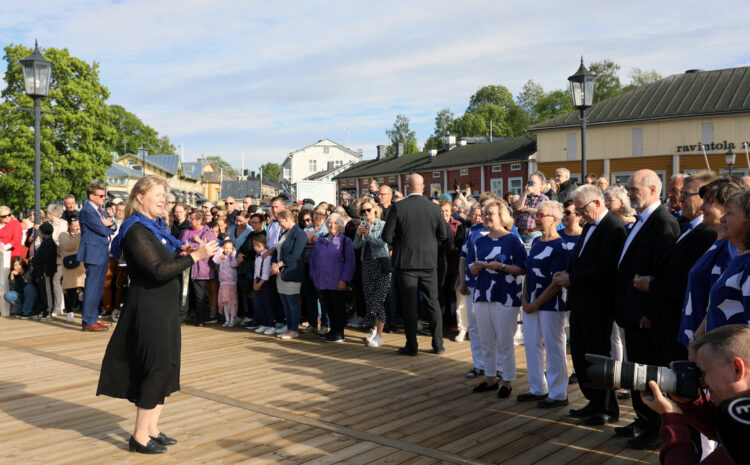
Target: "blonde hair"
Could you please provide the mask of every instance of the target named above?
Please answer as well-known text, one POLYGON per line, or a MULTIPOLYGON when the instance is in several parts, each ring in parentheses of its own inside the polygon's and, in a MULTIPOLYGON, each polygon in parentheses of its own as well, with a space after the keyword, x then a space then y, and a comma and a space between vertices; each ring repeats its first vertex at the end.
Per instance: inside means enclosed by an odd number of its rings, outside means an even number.
POLYGON ((136 212, 142 213, 141 204, 136 195, 145 195, 157 186, 163 187, 166 193, 167 187, 167 182, 162 178, 155 175, 148 175, 148 176, 141 178, 133 187, 129 195, 125 210, 125 217, 127 218, 136 212))
POLYGON ((362 208, 364 204, 370 204, 372 208, 372 210, 375 216, 375 218, 380 219, 382 216, 382 209, 378 204, 371 200, 367 200, 362 202, 359 207, 359 213, 362 217, 364 214, 362 208))
POLYGON ((277 221, 279 219, 283 219, 288 220, 290 219, 296 222, 294 213, 289 209, 285 208, 276 214, 277 221))
POLYGON ((485 213, 492 207, 497 207, 500 218, 503 226, 507 231, 511 230, 513 225, 513 221, 507 207, 504 203, 497 200, 491 200, 487 202, 483 208, 483 213, 485 213))

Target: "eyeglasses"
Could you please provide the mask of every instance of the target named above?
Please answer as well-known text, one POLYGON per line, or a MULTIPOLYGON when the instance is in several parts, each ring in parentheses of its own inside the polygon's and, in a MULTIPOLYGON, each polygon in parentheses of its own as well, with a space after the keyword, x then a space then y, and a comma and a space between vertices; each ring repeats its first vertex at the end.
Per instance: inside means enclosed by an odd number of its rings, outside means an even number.
POLYGON ((96 197, 101 198, 105 198, 106 196, 106 194, 92 194, 96 197))
POLYGON ((589 205, 593 202, 595 201, 593 200, 591 201, 590 201, 582 207, 580 208, 575 208, 576 213, 579 214, 589 205))
POLYGON ((11 214, 8 214, 4 215, 0 215, 0 218, 6 218, 11 216, 11 214))
POLYGON ((312 221, 312 218, 307 217, 309 218, 304 218, 304 222, 307 223, 312 223, 313 219, 312 221))
POLYGON ((566 210, 563 212, 564 216, 578 215, 577 214, 577 212, 568 210, 566 210))
POLYGON ((690 192, 680 191, 679 194, 680 197, 686 199, 687 199, 692 196, 699 195, 699 192, 690 192))
POLYGON ((364 213, 370 213, 372 210, 372 208, 367 208, 369 209, 361 209, 361 212, 364 213))
POLYGON ((535 216, 538 218, 550 217, 554 217, 554 215, 541 213, 542 212, 537 212, 535 216))

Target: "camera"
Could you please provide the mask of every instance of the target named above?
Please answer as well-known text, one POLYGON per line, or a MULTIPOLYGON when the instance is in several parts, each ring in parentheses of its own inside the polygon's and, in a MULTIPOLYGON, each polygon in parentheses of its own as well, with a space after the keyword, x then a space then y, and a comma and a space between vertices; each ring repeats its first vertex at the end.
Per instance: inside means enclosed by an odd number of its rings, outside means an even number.
POLYGON ((626 362, 616 361, 608 357, 586 353, 585 358, 590 364, 586 371, 589 380, 588 387, 603 389, 626 389, 640 391, 649 391, 648 382, 655 381, 662 392, 675 394, 685 398, 696 399, 699 395, 701 384, 702 373, 699 367, 691 361, 683 360, 671 362, 672 368, 626 362))
POLYGON ((363 216, 363 217, 360 218, 360 222, 361 226, 365 227, 366 229, 367 225, 367 218, 363 216))

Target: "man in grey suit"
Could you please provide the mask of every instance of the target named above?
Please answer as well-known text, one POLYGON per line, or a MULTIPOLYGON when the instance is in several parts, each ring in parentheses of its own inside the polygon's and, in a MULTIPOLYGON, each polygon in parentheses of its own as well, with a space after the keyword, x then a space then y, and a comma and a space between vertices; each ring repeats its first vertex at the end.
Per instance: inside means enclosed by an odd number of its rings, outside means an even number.
POLYGON ((407 198, 392 205, 381 237, 390 245, 393 252, 392 259, 397 290, 402 302, 406 345, 397 352, 403 355, 417 356, 418 351, 417 334, 417 323, 418 291, 422 291, 431 319, 432 341, 433 353, 440 354, 444 352, 442 336, 442 319, 437 297, 437 286, 438 244, 448 241, 447 224, 443 219, 438 205, 423 197, 424 180, 419 174, 411 174, 407 181, 407 198))

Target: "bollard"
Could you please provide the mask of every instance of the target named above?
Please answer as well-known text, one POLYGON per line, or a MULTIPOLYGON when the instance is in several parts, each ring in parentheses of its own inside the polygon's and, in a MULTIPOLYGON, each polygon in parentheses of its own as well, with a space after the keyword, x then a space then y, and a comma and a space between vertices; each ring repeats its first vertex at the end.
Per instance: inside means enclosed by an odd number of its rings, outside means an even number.
POLYGON ((10 304, 1 297, 9 290, 9 278, 11 258, 11 251, 6 251, 1 253, 0 254, 0 315, 5 317, 10 316, 10 304))

